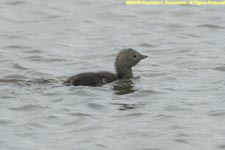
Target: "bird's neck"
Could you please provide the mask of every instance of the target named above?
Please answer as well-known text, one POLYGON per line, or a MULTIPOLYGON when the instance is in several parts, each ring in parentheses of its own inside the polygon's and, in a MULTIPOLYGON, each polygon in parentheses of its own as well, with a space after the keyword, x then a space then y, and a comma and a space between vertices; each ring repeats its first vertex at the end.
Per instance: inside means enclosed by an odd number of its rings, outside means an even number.
POLYGON ((133 77, 132 68, 130 67, 126 67, 116 66, 116 70, 117 76, 119 79, 125 78, 129 78, 133 77))

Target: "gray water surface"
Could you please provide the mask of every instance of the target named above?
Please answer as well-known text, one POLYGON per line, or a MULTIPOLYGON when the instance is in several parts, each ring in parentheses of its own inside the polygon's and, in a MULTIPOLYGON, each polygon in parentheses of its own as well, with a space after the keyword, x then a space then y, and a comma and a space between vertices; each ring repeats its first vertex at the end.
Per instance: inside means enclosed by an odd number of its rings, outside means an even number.
POLYGON ((224 6, 125 6, 125 1, 81 0, 0 0, 0 136, 0 150, 218 150, 225 149, 225 46, 224 42, 225 36, 225 23, 224 6), (61 83, 69 76, 82 72, 103 70, 114 71, 114 59, 119 50, 129 47, 149 56, 134 68, 135 79, 119 81, 99 87, 79 87, 65 86, 61 83))

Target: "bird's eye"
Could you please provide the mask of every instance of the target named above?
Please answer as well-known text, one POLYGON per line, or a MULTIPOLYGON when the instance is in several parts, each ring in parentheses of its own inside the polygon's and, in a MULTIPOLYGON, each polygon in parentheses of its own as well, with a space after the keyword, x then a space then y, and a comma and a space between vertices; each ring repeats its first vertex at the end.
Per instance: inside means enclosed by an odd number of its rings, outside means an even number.
POLYGON ((136 55, 133 55, 134 58, 136 58, 136 55))

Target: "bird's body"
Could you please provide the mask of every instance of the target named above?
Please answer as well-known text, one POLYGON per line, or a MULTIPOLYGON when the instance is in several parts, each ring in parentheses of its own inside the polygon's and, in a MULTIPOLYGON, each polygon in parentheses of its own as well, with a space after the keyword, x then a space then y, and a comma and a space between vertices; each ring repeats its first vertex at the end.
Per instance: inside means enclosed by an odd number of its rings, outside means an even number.
POLYGON ((132 49, 124 49, 119 52, 116 58, 115 64, 116 74, 109 72, 105 71, 99 72, 91 72, 81 73, 71 77, 70 78, 66 80, 65 84, 68 85, 72 85, 76 86, 80 85, 87 86, 99 86, 108 83, 112 82, 118 79, 129 78, 133 77, 132 67, 136 65, 139 61, 147 57, 148 56, 143 55, 132 49))
POLYGON ((81 73, 71 77, 65 82, 68 85, 72 85, 76 86, 80 85, 89 86, 98 86, 108 83, 112 82, 118 79, 116 75, 110 72, 105 72, 101 71, 103 72, 91 72, 81 73))

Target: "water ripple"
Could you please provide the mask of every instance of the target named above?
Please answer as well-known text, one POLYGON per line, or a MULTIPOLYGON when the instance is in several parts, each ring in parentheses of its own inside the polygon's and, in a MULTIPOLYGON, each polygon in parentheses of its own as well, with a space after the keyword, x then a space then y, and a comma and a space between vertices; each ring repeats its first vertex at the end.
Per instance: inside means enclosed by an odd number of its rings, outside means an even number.
POLYGON ((45 125, 38 122, 32 121, 33 122, 29 122, 26 126, 28 126, 30 128, 41 128, 39 129, 43 128, 47 128, 46 127, 45 125))
POLYGON ((88 117, 92 116, 86 113, 83 113, 76 112, 72 113, 67 113, 72 116, 84 117, 88 117))
POLYGON ((220 145, 216 147, 220 149, 225 149, 225 145, 223 144, 220 145))
POLYGON ((187 140, 181 139, 174 139, 174 141, 179 143, 190 144, 187 140))
POLYGON ((28 69, 24 67, 20 64, 17 63, 12 66, 16 69, 22 70, 26 70, 28 69))
POLYGON ((33 49, 35 50, 30 50, 23 52, 25 53, 38 54, 44 53, 42 52, 44 51, 37 49, 33 49))
POLYGON ((209 116, 216 117, 225 117, 225 111, 223 110, 219 110, 215 111, 216 110, 212 111, 209 113, 208 114, 209 116))
POLYGON ((4 49, 12 49, 10 50, 17 49, 22 49, 23 50, 28 49, 32 49, 32 47, 24 45, 11 45, 4 47, 4 49))
POLYGON ((225 29, 225 27, 223 26, 211 24, 201 24, 203 25, 199 25, 196 27, 204 28, 217 29, 225 29))
POLYGON ((223 67, 216 67, 215 70, 222 71, 224 72, 225 71, 225 67, 221 66, 223 67))
POLYGON ((154 48, 155 46, 151 44, 146 43, 142 43, 140 44, 139 45, 139 46, 144 47, 150 48, 154 48))
POLYGON ((36 105, 28 104, 30 105, 26 105, 19 107, 14 107, 10 108, 10 110, 19 111, 31 111, 42 110, 47 108, 49 108, 45 106, 44 108, 44 106, 36 105))
POLYGON ((18 5, 22 5, 26 4, 26 2, 18 0, 15 1, 7 2, 8 5, 17 6, 18 5))
POLYGON ((12 123, 12 121, 8 120, 2 120, 1 118, 0 123, 0 125, 4 125, 2 126, 8 125, 12 123))
POLYGON ((34 55, 33 56, 29 56, 24 58, 25 59, 31 61, 44 62, 42 61, 47 62, 56 62, 65 61, 65 59, 63 58, 53 58, 44 56, 34 55))
POLYGON ((101 104, 93 103, 89 103, 86 105, 92 109, 97 110, 107 110, 107 107, 101 104))

